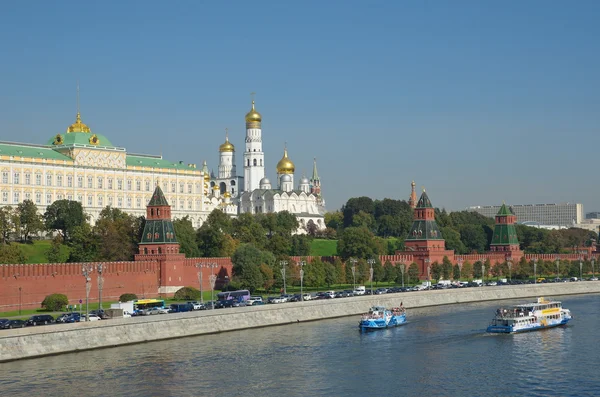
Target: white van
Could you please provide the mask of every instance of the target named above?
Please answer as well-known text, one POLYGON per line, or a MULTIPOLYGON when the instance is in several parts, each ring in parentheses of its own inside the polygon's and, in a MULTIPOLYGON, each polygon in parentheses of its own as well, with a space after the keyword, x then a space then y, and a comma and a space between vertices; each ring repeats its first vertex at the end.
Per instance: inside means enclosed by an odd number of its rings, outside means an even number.
POLYGON ((253 305, 255 301, 256 302, 263 302, 263 300, 261 296, 250 296, 250 297, 246 302, 247 305, 253 305))
POLYGON ((359 286, 354 289, 354 295, 364 295, 366 293, 366 289, 365 286, 359 286))

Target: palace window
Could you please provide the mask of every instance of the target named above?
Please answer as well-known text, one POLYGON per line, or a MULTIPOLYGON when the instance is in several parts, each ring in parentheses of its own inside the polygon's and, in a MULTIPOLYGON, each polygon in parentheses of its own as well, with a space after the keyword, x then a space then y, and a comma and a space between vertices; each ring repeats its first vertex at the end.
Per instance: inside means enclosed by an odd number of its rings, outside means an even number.
POLYGON ((67 196, 67 200, 72 201, 73 200, 73 196, 70 194, 68 195, 67 196))
POLYGON ((8 197, 9 193, 7 191, 3 191, 2 194, 2 202, 4 203, 8 203, 8 197))
POLYGON ((164 192, 168 192, 168 184, 167 182, 163 182, 163 190, 164 192))
POLYGON ((145 189, 146 191, 150 191, 150 181, 145 181, 145 189))
POLYGON ((112 178, 108 178, 108 189, 111 190, 113 189, 113 180, 112 178))
POLYGON ((123 206, 123 201, 122 197, 118 197, 118 201, 117 206, 118 208, 122 208, 123 206))
POLYGON ((42 175, 41 173, 37 173, 35 176, 36 181, 35 184, 39 186, 42 184, 42 175))
POLYGON ((175 193, 176 191, 176 185, 173 181, 173 183, 171 183, 171 189, 172 193, 175 193))
POLYGON ((87 182, 87 187, 91 189, 92 187, 93 189, 93 177, 89 176, 88 175, 87 182))
POLYGON ((67 187, 73 187, 73 178, 70 174, 68 177, 67 175, 67 187))
POLYGON ((64 198, 63 194, 57 194, 57 200, 63 200, 64 198))
POLYGON ((31 193, 27 192, 26 194, 25 192, 25 200, 29 200, 30 202, 31 198, 31 193))
POLYGON ((188 209, 191 210, 192 208, 192 200, 188 200, 188 209))
POLYGON ((136 180, 136 190, 139 191, 141 190, 141 182, 140 180, 136 180))
POLYGON ((42 200, 42 194, 40 192, 36 192, 35 196, 36 196, 35 200, 36 204, 41 204, 42 200))
POLYGON ((180 183, 180 193, 184 193, 184 183, 180 183))
POLYGON ((123 190, 123 183, 122 179, 118 179, 117 182, 117 189, 119 190, 123 190))
POLYGON ((127 208, 131 208, 132 206, 132 199, 129 195, 127 198, 127 208))
POLYGON ((78 176, 77 179, 77 187, 79 188, 83 188, 83 176, 78 176))
POLYGON ((98 195, 97 202, 99 207, 102 207, 103 205, 103 197, 102 195, 98 195))
POLYGON ((14 192, 13 201, 14 205, 15 204, 19 203, 20 199, 20 193, 18 192, 14 192))
POLYGON ((82 194, 78 194, 77 197, 77 201, 81 203, 83 203, 83 198, 82 194))
POLYGON ((102 189, 103 187, 103 177, 99 176, 97 179, 97 188, 102 189))
POLYGON ((185 208, 184 204, 184 200, 180 200, 179 205, 179 209, 183 209, 182 210, 185 208))
POLYGON ((255 158, 253 161, 253 165, 256 166, 257 166, 257 161, 255 158))
POLYGON ((14 174, 13 180, 13 184, 19 184, 20 182, 20 173, 16 172, 14 174))
POLYGON ((87 199, 88 205, 89 206, 91 207, 93 204, 93 197, 92 195, 88 195, 88 201, 87 199))
POLYGON ((129 179, 127 181, 127 190, 130 190, 128 191, 132 190, 132 181, 133 180, 129 179))
POLYGON ((7 171, 3 171, 5 172, 2 172, 2 183, 7 184, 8 184, 9 173, 7 171))
POLYGON ((51 193, 47 193, 46 196, 46 204, 48 205, 52 203, 52 195, 51 193))
POLYGON ((25 183, 26 185, 30 185, 31 183, 31 175, 28 173, 26 173, 25 176, 25 183))
POLYGON ((109 195, 108 198, 108 206, 112 206, 113 204, 113 196, 109 195))
POLYGON ((188 184, 188 194, 191 194, 192 192, 192 184, 190 184, 192 183, 188 184))
POLYGON ((62 187, 62 175, 57 175, 57 185, 58 187, 62 187))
POLYGON ((46 185, 48 186, 52 186, 52 175, 49 173, 47 173, 46 176, 46 185))
POLYGON ((141 198, 137 197, 139 198, 136 198, 136 208, 141 208, 141 198))

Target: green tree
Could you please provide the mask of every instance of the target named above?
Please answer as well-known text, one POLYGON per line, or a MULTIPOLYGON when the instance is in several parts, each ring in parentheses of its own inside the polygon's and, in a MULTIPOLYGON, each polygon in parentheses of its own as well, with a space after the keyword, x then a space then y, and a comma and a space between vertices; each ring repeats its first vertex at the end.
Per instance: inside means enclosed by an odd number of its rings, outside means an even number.
POLYGON ((462 268, 461 272, 462 278, 467 279, 467 280, 472 279, 473 273, 473 266, 469 261, 465 261, 462 266, 462 268))
POLYGON ((373 280, 376 284, 377 286, 380 281, 385 281, 385 271, 378 257, 375 258, 375 262, 373 265, 373 280))
POLYGON ((62 263, 66 262, 68 258, 68 254, 65 255, 62 242, 62 238, 60 235, 56 235, 53 239, 50 247, 46 252, 46 256, 49 263, 62 263))
POLYGON ((354 214, 352 224, 353 227, 363 227, 368 229, 369 230, 374 230, 375 226, 375 220, 372 214, 364 212, 365 211, 359 211, 358 213, 354 214))
POLYGON ((467 253, 467 249, 464 245, 460 238, 460 233, 451 227, 442 227, 440 230, 445 240, 446 249, 450 250, 454 250, 456 254, 463 254, 467 253))
POLYGON ((460 279, 462 275, 460 271, 460 269, 458 265, 454 265, 453 268, 453 279, 456 280, 460 280, 460 279))
POLYGON ((50 311, 61 311, 68 303, 68 299, 66 295, 62 294, 53 294, 46 296, 41 305, 45 310, 50 311))
POLYGON ((310 255, 311 244, 312 238, 308 235, 292 235, 291 238, 291 250, 290 255, 297 256, 306 256, 310 255))
POLYGON ((408 272, 409 282, 413 284, 415 284, 419 282, 419 271, 418 264, 414 262, 409 266, 408 272))
POLYGON ((196 232, 188 215, 184 217, 174 220, 173 223, 176 238, 180 245, 180 253, 185 254, 187 258, 200 257, 200 251, 196 239, 196 232))
POLYGON ((325 213, 324 218, 325 224, 327 228, 330 228, 336 230, 340 230, 343 226, 343 215, 341 211, 337 211, 333 212, 329 212, 325 213))
POLYGON ((347 227, 343 232, 341 237, 338 241, 338 253, 341 258, 345 260, 351 257, 360 258, 365 258, 374 256, 376 253, 376 249, 373 240, 373 235, 369 230, 365 228, 347 227))
POLYGON ((265 263, 261 263, 259 267, 259 269, 262 275, 263 280, 263 284, 262 286, 263 288, 267 293, 271 291, 271 289, 273 286, 275 281, 274 278, 274 273, 272 267, 265 263))
POLYGON ((334 284, 338 283, 339 278, 338 271, 334 265, 334 264, 325 261, 324 266, 325 284, 329 287, 334 284))
POLYGON ((136 294, 132 293, 125 293, 119 296, 119 302, 126 302, 133 301, 138 299, 138 297, 136 294))
POLYGON ((452 264, 448 257, 444 255, 441 267, 441 269, 442 275, 445 280, 449 279, 452 273, 452 264))
POLYGON ((327 276, 326 273, 325 265, 319 258, 315 257, 310 261, 308 261, 304 267, 304 285, 311 287, 317 287, 325 285, 327 276))
MULTIPOLYGON (((200 256, 205 257, 218 257, 231 256, 237 244, 231 235, 233 228, 232 221, 230 217, 218 209, 214 209, 209 215, 206 220, 198 230, 196 235, 196 239, 200 256)), ((243 219, 249 219, 246 215, 243 219)))
POLYGON ((176 291, 174 295, 174 299, 177 300, 190 301, 199 300, 201 295, 200 291, 193 287, 188 287, 183 287, 176 291))
POLYGON ((392 282, 395 281, 396 277, 396 269, 392 263, 388 260, 386 260, 383 266, 384 272, 384 281, 388 282, 392 282))
POLYGON ((264 249, 267 245, 267 232, 262 225, 258 222, 252 214, 247 213, 243 213, 236 218, 232 219, 232 237, 242 243, 249 243, 260 249, 264 249))
POLYGON ((354 198, 350 198, 345 205, 341 209, 343 216, 343 223, 344 227, 352 226, 354 222, 353 217, 361 211, 368 214, 374 214, 374 203, 372 199, 368 197, 362 197, 354 198))
POLYGON ((442 268, 438 262, 436 261, 431 264, 430 274, 431 278, 432 279, 428 281, 437 280, 439 280, 441 276, 442 272, 442 268))
POLYGON ((460 237, 461 241, 466 248, 468 252, 478 252, 480 253, 485 251, 488 244, 487 237, 486 233, 481 225, 465 224, 460 227, 460 237))
POLYGON ((91 262, 97 260, 100 242, 97 236, 92 231, 92 229, 88 223, 82 223, 84 224, 72 228, 70 233, 71 239, 68 244, 70 250, 68 262, 91 262))
POLYGON ((17 245, 11 244, 0 244, 0 263, 5 264, 18 264, 26 262, 27 258, 19 248, 17 245))
POLYGON ((70 242, 71 234, 76 227, 80 227, 86 223, 87 218, 83 211, 81 203, 69 200, 57 200, 47 207, 44 217, 45 225, 48 230, 60 231, 65 242, 70 242))
POLYGON ((13 210, 12 210, 11 206, 4 206, 0 208, 0 236, 2 244, 7 244, 10 239, 10 235, 13 231, 11 219, 12 219, 12 214, 13 210))
POLYGON ((406 265, 402 263, 397 263, 394 270, 396 271, 396 277, 395 282, 402 285, 408 281, 408 276, 407 272, 406 265))
POLYGON ((341 284, 345 284, 346 282, 345 266, 343 262, 342 262, 340 258, 335 258, 333 265, 335 269, 335 273, 337 276, 337 280, 333 283, 341 284))
MULTIPOLYGON (((133 260, 134 256, 138 251, 138 237, 140 225, 139 219, 116 208, 106 206, 101 212, 92 230, 93 236, 95 237, 97 254, 94 259, 105 261, 128 261, 133 260)), ((90 240, 86 238, 78 241, 89 245, 90 240)))
POLYGON ((22 235, 24 241, 28 241, 31 236, 43 230, 44 225, 41 216, 39 215, 37 206, 30 200, 25 200, 18 205, 16 211, 18 214, 21 227, 21 231, 22 235))
POLYGON ((231 258, 233 266, 233 276, 243 289, 247 289, 252 292, 262 287, 264 283, 263 275, 260 270, 260 265, 265 263, 265 253, 252 244, 241 244, 236 250, 231 258))

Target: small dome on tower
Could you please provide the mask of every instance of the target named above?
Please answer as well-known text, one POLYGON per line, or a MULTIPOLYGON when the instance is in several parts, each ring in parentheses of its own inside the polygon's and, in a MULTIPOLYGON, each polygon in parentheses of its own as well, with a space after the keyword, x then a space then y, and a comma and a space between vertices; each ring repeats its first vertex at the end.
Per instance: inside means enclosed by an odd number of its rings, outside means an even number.
POLYGON ((226 141, 222 144, 219 147, 219 152, 234 152, 235 150, 235 149, 234 145, 229 142, 228 137, 226 137, 226 141))
POLYGON ((301 177, 300 184, 310 184, 310 181, 309 180, 305 175, 302 179, 301 177))
POLYGON ((262 185, 270 184, 270 180, 267 178, 265 177, 260 180, 259 184, 262 185))
POLYGON ((280 179, 280 182, 292 182, 292 177, 288 174, 283 174, 280 179))
POLYGON ((82 123, 81 119, 80 112, 77 112, 76 118, 76 122, 72 124, 68 127, 66 132, 69 133, 78 132, 89 133, 92 131, 91 130, 86 124, 82 123))
POLYGON ((293 162, 288 158, 287 149, 286 147, 284 150, 284 154, 282 158, 278 163, 276 168, 278 174, 293 174, 295 170, 295 167, 293 162))
POLYGON ((252 103, 252 107, 251 111, 246 114, 245 119, 246 123, 260 123, 262 119, 261 115, 255 109, 255 103, 253 99, 252 103))

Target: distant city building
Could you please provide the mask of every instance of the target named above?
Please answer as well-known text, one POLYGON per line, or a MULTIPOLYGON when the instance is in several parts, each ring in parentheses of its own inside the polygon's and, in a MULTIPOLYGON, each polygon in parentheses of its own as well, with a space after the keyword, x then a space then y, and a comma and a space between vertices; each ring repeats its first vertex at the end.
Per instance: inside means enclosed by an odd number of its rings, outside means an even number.
MULTIPOLYGON (((568 227, 581 223, 583 219, 583 205, 579 203, 559 203, 557 204, 538 204, 516 205, 509 206, 512 212, 522 224, 527 224, 531 222, 541 227, 563 226, 568 227)), ((495 206, 473 206, 466 209, 491 218, 495 217, 501 207, 499 204, 495 206)))
POLYGON ((600 212, 590 212, 586 214, 586 219, 600 219, 600 212))

